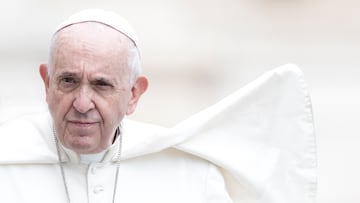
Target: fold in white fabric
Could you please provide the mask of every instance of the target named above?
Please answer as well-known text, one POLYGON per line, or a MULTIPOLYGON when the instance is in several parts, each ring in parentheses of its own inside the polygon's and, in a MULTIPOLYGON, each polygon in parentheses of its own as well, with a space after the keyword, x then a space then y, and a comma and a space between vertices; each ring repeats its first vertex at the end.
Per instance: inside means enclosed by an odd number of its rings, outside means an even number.
POLYGON ((222 168, 228 185, 228 189, 234 202, 279 203, 303 203, 314 202, 316 190, 316 150, 311 103, 302 72, 292 64, 279 68, 266 74, 257 80, 213 106, 181 123, 171 130, 177 135, 187 135, 189 138, 175 147, 177 148, 211 161, 222 168))
POLYGON ((299 68, 294 65, 289 64, 270 71, 248 85, 212 106, 180 123, 162 134, 155 134, 137 142, 133 140, 133 145, 124 151, 125 158, 129 158, 159 151, 171 146, 210 161, 220 167, 226 179, 227 187, 235 203, 309 203, 315 201, 316 191, 316 148, 313 117, 310 98, 303 74, 299 68))

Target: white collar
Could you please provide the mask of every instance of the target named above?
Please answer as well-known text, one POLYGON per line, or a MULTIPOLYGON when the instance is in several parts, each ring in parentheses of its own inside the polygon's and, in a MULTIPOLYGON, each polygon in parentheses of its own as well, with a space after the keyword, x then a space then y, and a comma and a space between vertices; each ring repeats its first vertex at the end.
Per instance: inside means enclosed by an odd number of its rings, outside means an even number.
POLYGON ((106 152, 106 150, 100 152, 99 153, 89 154, 81 154, 79 155, 80 161, 81 162, 79 163, 88 164, 96 162, 101 162, 103 159, 106 152))

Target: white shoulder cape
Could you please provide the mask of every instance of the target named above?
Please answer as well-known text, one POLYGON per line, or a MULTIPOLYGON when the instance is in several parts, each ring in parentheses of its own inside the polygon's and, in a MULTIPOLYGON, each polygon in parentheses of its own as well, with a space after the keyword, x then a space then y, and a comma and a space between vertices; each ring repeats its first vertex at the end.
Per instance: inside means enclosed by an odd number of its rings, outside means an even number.
MULTIPOLYGON (((170 147, 189 153, 207 160, 218 166, 223 172, 227 188, 232 198, 235 203, 314 203, 316 192, 316 149, 312 111, 310 99, 302 72, 295 65, 286 65, 268 72, 243 88, 210 107, 191 117, 172 128, 168 129, 147 124, 141 124, 129 121, 124 122, 123 159, 128 159, 160 151, 170 147)), ((0 126, 0 166, 6 164, 33 164, 54 163, 58 161, 51 128, 51 120, 48 115, 44 116, 24 118, 20 121, 6 123, 0 126)))

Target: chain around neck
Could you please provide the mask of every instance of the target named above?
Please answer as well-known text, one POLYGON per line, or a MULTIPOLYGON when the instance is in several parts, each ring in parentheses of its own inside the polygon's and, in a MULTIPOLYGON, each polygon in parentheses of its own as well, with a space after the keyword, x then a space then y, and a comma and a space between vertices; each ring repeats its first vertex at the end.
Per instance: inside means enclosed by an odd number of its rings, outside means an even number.
MULTIPOLYGON (((113 192, 112 203, 115 203, 115 199, 116 195, 118 178, 119 171, 121 158, 122 144, 122 138, 121 125, 116 129, 115 140, 117 136, 118 138, 119 136, 119 145, 117 153, 116 165, 116 169, 114 181, 114 188, 113 192)), ((62 179, 64 185, 64 189, 66 194, 67 200, 68 203, 71 203, 70 198, 68 186, 65 174, 64 166, 64 162, 61 157, 59 144, 54 127, 53 128, 53 134, 55 142, 57 153, 59 163, 62 179)))

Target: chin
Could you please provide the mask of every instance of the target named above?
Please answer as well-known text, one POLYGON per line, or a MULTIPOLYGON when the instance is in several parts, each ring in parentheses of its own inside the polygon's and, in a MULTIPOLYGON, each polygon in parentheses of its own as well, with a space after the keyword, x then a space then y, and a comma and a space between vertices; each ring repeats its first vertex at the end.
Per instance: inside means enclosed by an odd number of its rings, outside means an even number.
POLYGON ((80 138, 80 139, 73 140, 70 142, 69 143, 70 149, 78 153, 84 153, 82 154, 91 153, 96 153, 96 151, 97 147, 89 140, 85 138, 85 139, 80 138))

